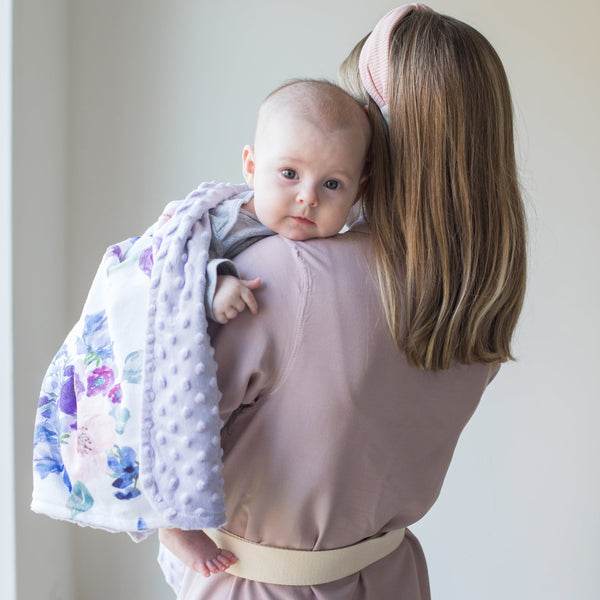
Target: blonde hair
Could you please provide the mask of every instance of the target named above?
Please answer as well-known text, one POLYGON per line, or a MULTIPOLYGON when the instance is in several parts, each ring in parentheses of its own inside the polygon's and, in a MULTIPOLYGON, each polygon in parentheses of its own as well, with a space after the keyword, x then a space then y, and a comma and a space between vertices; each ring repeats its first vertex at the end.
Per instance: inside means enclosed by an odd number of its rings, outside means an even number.
MULTIPOLYGON (((525 217, 517 175, 514 147, 512 106, 508 82, 500 60, 489 42, 471 26, 435 12, 414 10, 399 22, 391 36, 389 74, 389 139, 381 142, 376 124, 382 120, 378 106, 368 97, 369 113, 373 129, 373 174, 364 200, 364 212, 371 229, 380 290, 389 327, 396 344, 414 366, 429 370, 448 369, 452 363, 497 363, 512 359, 510 344, 524 298, 526 278, 525 217)), ((341 67, 342 85, 359 100, 365 89, 357 91, 358 56, 356 47, 341 67)))

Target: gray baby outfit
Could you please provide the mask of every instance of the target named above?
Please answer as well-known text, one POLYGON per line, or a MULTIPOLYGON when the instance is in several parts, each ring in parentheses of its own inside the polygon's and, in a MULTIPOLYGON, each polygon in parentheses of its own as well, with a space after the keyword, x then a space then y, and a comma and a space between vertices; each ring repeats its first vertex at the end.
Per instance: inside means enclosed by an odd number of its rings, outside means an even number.
POLYGON ((264 226, 254 215, 244 210, 243 206, 249 202, 253 195, 253 190, 249 189, 229 199, 225 200, 209 211, 212 236, 209 249, 209 258, 206 268, 205 306, 207 317, 213 320, 212 305, 214 297, 218 275, 231 275, 240 278, 240 274, 232 260, 235 256, 254 243, 267 236, 274 235, 273 231, 264 226))

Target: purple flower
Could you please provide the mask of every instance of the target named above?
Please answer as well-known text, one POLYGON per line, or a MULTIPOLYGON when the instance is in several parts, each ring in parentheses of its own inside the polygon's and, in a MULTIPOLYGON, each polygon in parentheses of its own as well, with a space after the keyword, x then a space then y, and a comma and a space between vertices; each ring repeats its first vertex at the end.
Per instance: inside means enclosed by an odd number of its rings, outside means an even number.
POLYGON ((152 247, 147 247, 141 254, 139 258, 139 262, 138 264, 140 269, 150 278, 153 266, 153 258, 152 247))
POLYGON ((120 246, 118 245, 114 245, 110 247, 109 248, 107 252, 107 257, 114 256, 116 256, 120 263, 122 260, 122 250, 120 246))
POLYGON ((112 385, 114 381, 114 374, 112 370, 106 366, 102 366, 95 369, 89 377, 87 381, 88 385, 87 392, 87 396, 93 396, 102 392, 112 385))
POLYGON ((117 385, 111 389, 108 395, 111 402, 116 404, 121 402, 122 394, 122 392, 121 385, 119 384, 117 385))
POLYGON ((85 390, 85 387, 78 375, 76 372, 74 375, 74 385, 75 393, 78 395, 82 394, 85 390))
POLYGON ((61 387, 60 393, 58 401, 58 406, 61 412, 73 416, 77 414, 77 400, 74 385, 74 365, 68 365, 64 371, 65 380, 61 387))

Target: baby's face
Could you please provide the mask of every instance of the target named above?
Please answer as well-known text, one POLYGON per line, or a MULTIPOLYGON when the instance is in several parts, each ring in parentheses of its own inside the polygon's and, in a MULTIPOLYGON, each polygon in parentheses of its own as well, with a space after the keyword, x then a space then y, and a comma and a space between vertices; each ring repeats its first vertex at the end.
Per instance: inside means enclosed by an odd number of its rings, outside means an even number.
POLYGON ((360 196, 365 178, 363 174, 367 141, 362 130, 349 128, 331 131, 327 131, 309 120, 291 115, 277 115, 267 121, 257 135, 255 149, 247 145, 244 149, 244 174, 246 181, 254 190, 254 209, 258 218, 265 226, 289 239, 299 240, 336 235, 344 225, 351 207, 360 196))

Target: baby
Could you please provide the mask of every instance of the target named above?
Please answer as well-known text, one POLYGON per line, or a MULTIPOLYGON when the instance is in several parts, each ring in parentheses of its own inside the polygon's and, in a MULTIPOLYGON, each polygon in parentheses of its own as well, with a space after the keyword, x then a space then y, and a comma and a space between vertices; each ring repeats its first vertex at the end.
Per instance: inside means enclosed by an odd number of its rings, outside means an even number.
POLYGON ((231 258, 259 239, 276 233, 293 240, 328 237, 337 234, 344 225, 350 210, 363 192, 366 182, 365 163, 370 141, 370 129, 366 113, 358 103, 339 87, 324 81, 302 80, 285 85, 269 95, 260 107, 254 146, 245 146, 242 154, 244 179, 252 190, 221 203, 210 211, 212 237, 207 268, 206 305, 208 316, 222 325, 248 307, 255 314, 257 306, 252 290, 259 286, 259 280, 245 281, 240 279, 231 258))
MULTIPOLYGON (((262 104, 259 111, 254 146, 245 146, 242 153, 244 178, 251 190, 223 202, 210 211, 212 237, 207 268, 206 301, 207 315, 217 322, 223 324, 234 318, 247 307, 254 315, 257 311, 257 304, 252 291, 260 285, 260 279, 242 280, 230 259, 262 237, 275 234, 297 241, 329 237, 338 233, 346 223, 350 210, 362 195, 367 181, 366 164, 371 135, 367 114, 355 100, 339 87, 324 81, 300 80, 283 86, 269 95, 262 104)), ((200 536, 196 533, 192 541, 196 558, 193 568, 207 577, 226 569, 238 560, 230 551, 220 549, 208 536, 200 536)))

